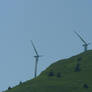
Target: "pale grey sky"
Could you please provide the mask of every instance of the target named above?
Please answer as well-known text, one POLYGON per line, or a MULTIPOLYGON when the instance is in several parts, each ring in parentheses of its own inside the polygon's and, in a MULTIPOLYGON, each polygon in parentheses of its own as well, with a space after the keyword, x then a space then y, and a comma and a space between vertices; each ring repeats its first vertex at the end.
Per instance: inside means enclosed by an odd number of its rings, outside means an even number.
MULTIPOLYGON (((10 86, 14 86, 20 82, 18 81, 25 81, 33 78, 34 76, 34 57, 33 57, 35 54, 29 40, 33 40, 39 53, 45 56, 39 60, 38 73, 38 74, 45 69, 51 64, 57 60, 67 58, 77 54, 83 51, 82 43, 78 37, 74 34, 73 30, 75 30, 81 34, 86 41, 91 42, 92 42, 92 0, 0 0, 0 57, 1 55, 0 62, 0 87, 0 91, 4 90, 10 86)), ((92 49, 92 45, 90 45, 88 49, 92 49)))

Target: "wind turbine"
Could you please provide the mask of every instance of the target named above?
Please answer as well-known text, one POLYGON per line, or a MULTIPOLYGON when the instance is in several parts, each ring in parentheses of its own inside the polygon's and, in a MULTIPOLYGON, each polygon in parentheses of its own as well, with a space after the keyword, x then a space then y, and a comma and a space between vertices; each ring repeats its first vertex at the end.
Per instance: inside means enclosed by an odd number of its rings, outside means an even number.
POLYGON ((34 56, 35 60, 35 67, 34 76, 36 79, 37 75, 37 70, 39 58, 40 57, 42 56, 38 56, 40 55, 38 53, 32 40, 31 39, 31 43, 36 55, 34 56))
POLYGON ((88 43, 75 31, 74 30, 75 33, 80 39, 84 44, 82 46, 84 47, 84 51, 85 53, 88 49, 88 45, 90 45, 90 43, 88 43))

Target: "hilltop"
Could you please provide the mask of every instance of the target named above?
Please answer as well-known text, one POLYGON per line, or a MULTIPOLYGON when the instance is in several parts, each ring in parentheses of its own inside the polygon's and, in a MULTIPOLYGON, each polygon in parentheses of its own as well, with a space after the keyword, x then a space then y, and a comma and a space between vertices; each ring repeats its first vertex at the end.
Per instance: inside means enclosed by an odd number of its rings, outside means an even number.
POLYGON ((75 56, 71 57, 67 59, 61 60, 56 62, 51 65, 44 71, 35 79, 30 80, 26 82, 22 83, 19 85, 4 92, 92 92, 92 50, 85 52, 75 56))

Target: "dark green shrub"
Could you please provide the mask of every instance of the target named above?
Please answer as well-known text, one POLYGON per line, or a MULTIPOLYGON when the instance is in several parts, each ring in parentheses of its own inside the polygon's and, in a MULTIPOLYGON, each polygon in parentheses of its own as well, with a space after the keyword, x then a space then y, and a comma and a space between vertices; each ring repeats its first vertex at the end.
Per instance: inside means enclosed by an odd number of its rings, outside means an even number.
POLYGON ((20 85, 23 84, 20 80, 19 86, 20 85))
POLYGON ((9 90, 13 89, 9 86, 8 89, 9 90))
POLYGON ((52 71, 50 71, 48 75, 49 76, 51 77, 54 76, 54 72, 52 71))
POLYGON ((75 72, 80 72, 80 64, 77 64, 75 68, 75 72))
POLYGON ((88 85, 86 84, 84 84, 83 87, 87 89, 88 89, 88 85))
POLYGON ((57 74, 58 79, 59 78, 61 77, 61 73, 59 71, 57 74))
POLYGON ((80 70, 80 63, 82 59, 80 56, 77 60, 77 64, 75 68, 75 72, 80 72, 81 68, 80 70))
POLYGON ((77 60, 77 61, 81 61, 82 59, 80 56, 77 60))

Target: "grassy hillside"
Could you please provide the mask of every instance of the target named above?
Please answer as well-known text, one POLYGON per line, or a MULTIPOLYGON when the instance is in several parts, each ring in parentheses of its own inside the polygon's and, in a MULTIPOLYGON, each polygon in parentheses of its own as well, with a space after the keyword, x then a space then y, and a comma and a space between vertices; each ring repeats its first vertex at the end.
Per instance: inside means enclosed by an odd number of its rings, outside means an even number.
POLYGON ((63 60, 58 61, 53 64, 40 74, 41 75, 36 78, 37 79, 30 80, 13 88, 6 91, 7 92, 92 92, 92 51, 87 51, 87 52, 79 54, 79 55, 71 57, 71 58, 63 60), (77 65, 78 63, 80 67, 78 67, 77 65), (77 69, 76 67, 77 66, 77 69))

